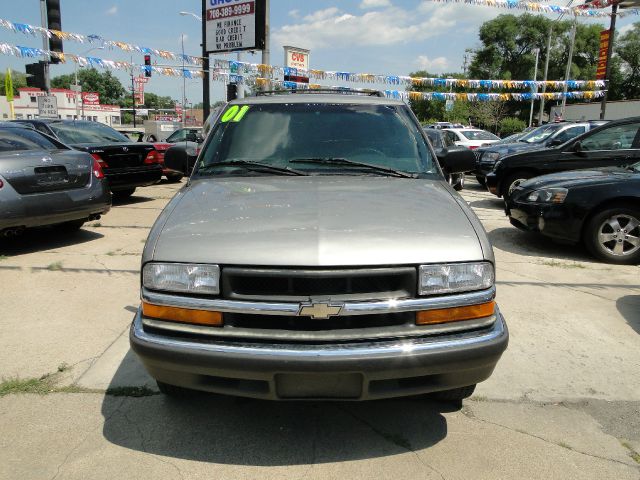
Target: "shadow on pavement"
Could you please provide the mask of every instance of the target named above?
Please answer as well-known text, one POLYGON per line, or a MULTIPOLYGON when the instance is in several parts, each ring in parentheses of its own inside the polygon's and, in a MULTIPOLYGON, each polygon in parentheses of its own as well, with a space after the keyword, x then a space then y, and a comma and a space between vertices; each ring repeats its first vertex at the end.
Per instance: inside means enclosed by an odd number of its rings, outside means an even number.
MULTIPOLYGON (((441 412, 458 410, 454 406, 417 399, 408 399, 365 402, 275 402, 197 393, 184 399, 171 398, 161 394, 140 398, 121 397, 109 395, 104 396, 102 411, 104 418, 103 435, 109 442, 128 449, 175 458, 230 465, 275 466, 338 462, 390 456, 423 449, 435 445, 447 436, 447 422, 441 412)), ((122 387, 123 382, 138 381, 138 386, 146 374, 133 352, 128 351, 111 382, 112 387, 122 387)))
POLYGON ((155 200, 154 198, 138 196, 133 196, 125 198, 121 198, 113 197, 112 200, 112 205, 115 207, 122 205, 128 205, 126 206, 133 205, 143 203, 151 202, 155 200))
POLYGON ((487 198, 482 200, 478 200, 469 202, 469 207, 476 208, 489 209, 504 212, 504 201, 501 199, 496 197, 494 198, 487 198))
POLYGON ((58 230, 53 227, 44 227, 42 228, 27 229, 21 236, 8 239, 0 239, 0 254, 10 255, 12 256, 32 253, 75 245, 78 245, 103 238, 102 234, 92 231, 81 229, 75 232, 69 233, 58 230))
POLYGON ((617 309, 631 327, 636 333, 640 334, 640 295, 630 295, 619 298, 616 304, 617 309))
POLYGON ((600 263, 588 254, 582 245, 566 245, 557 243, 550 239, 534 232, 528 232, 520 230, 514 227, 506 227, 502 228, 498 228, 488 232, 489 239, 493 246, 498 249, 503 251, 526 256, 531 256, 536 257, 540 256, 591 263, 600 263))

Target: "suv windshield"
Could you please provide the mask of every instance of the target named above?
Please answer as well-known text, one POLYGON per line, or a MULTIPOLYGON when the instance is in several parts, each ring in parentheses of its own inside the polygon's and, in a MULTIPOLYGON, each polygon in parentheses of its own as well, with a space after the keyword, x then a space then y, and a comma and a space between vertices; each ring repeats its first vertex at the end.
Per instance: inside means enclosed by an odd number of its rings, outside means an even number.
POLYGON ((565 126, 563 125, 544 125, 530 132, 519 139, 520 142, 531 143, 540 143, 544 141, 555 133, 559 130, 565 126))
POLYGON ((131 143, 127 137, 108 126, 95 122, 71 122, 67 123, 59 122, 53 122, 48 125, 55 133, 62 142, 69 144, 92 143, 131 143))
MULTIPOLYGON (((277 104, 232 105, 223 113, 208 142, 198 164, 199 175, 256 174, 257 168, 248 168, 247 161, 282 168, 293 168, 305 174, 318 174, 325 173, 387 175, 384 169, 414 174, 436 173, 428 146, 417 124, 403 105, 313 104, 277 104), (367 168, 361 164, 382 168, 367 168), (211 168, 218 163, 221 168, 211 168)), ((259 169, 261 174, 275 174, 276 170, 259 169)))

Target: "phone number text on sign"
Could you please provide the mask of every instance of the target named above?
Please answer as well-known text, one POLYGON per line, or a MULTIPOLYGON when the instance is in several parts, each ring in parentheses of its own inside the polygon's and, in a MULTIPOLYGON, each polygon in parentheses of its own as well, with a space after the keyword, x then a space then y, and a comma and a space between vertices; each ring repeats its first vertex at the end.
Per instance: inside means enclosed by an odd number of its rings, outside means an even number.
POLYGON ((255 13, 255 2, 245 2, 247 3, 238 4, 233 6, 221 7, 211 9, 207 10, 207 20, 218 20, 238 16, 251 15, 255 13))

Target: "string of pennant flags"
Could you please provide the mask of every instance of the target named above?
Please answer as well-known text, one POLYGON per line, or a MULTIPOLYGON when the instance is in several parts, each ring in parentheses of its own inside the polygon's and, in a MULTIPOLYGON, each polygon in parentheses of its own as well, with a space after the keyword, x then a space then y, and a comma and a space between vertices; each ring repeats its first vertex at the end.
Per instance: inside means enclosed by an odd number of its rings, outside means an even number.
POLYGON ((110 40, 104 38, 98 35, 86 35, 50 29, 23 23, 12 22, 4 19, 0 19, 0 27, 16 32, 34 36, 39 34, 48 39, 56 37, 62 40, 84 43, 96 44, 110 49, 117 48, 128 53, 138 52, 143 54, 154 55, 167 60, 182 61, 191 65, 202 65, 203 61, 201 57, 176 53, 170 51, 140 46, 125 42, 110 40))
MULTIPOLYGON (((609 17, 613 13, 599 9, 589 8, 591 4, 585 4, 574 7, 563 6, 534 2, 515 0, 430 0, 439 3, 452 3, 499 8, 514 10, 521 10, 538 13, 557 14, 570 14, 581 17, 609 17)), ((622 17, 630 15, 640 15, 640 9, 628 9, 628 10, 616 13, 618 17, 622 17)))
MULTIPOLYGON (((407 101, 418 101, 422 100, 431 101, 447 101, 445 100, 476 102, 499 101, 527 101, 544 99, 548 100, 577 99, 596 99, 604 96, 606 90, 588 91, 550 92, 540 93, 527 92, 521 93, 460 93, 438 92, 425 92, 390 90, 382 91, 384 97, 407 101)), ((369 93, 377 92, 378 90, 337 86, 328 87, 318 84, 310 84, 287 81, 279 81, 275 82, 266 78, 256 78, 256 85, 260 87, 266 87, 269 83, 278 85, 285 89, 315 90, 329 88, 337 91, 369 93)))
POLYGON ((547 89, 556 90, 564 89, 565 85, 570 89, 602 89, 607 83, 603 80, 534 81, 530 80, 485 80, 404 76, 317 70, 308 70, 286 67, 280 67, 227 60, 215 59, 213 63, 214 70, 227 71, 240 75, 281 76, 302 76, 319 81, 340 81, 354 83, 395 85, 409 87, 415 86, 478 89, 509 89, 532 90, 543 87, 547 89))
MULTIPOLYGON (((382 84, 409 87, 413 86, 456 87, 471 89, 508 89, 535 90, 544 86, 550 90, 565 89, 565 83, 568 90, 591 89, 603 89, 607 83, 603 80, 575 80, 563 81, 477 80, 446 78, 429 78, 358 73, 315 70, 307 70, 224 60, 214 60, 211 72, 212 80, 244 84, 248 75, 262 77, 278 75, 285 76, 305 76, 317 81, 340 81, 356 83, 382 84)), ((21 58, 33 58, 43 56, 57 59, 64 63, 70 60, 82 67, 97 67, 106 69, 155 73, 160 75, 193 79, 203 78, 204 72, 200 69, 148 66, 133 64, 128 62, 109 60, 90 56, 86 57, 73 54, 65 54, 32 47, 18 46, 0 42, 0 53, 21 58)))

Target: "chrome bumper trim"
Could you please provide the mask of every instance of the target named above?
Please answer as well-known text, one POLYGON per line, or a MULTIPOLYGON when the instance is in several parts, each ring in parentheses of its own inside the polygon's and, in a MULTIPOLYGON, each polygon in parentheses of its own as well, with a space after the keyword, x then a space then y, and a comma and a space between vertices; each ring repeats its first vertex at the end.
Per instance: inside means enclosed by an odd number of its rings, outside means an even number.
POLYGON ((233 355, 249 355, 283 357, 287 358, 298 357, 310 358, 327 357, 351 357, 355 355, 368 355, 375 356, 412 354, 440 350, 453 350, 461 348, 477 346, 495 341, 507 335, 504 321, 500 313, 496 310, 496 321, 490 329, 477 332, 459 333, 447 336, 415 338, 382 342, 373 342, 331 345, 256 344, 247 343, 243 344, 231 344, 219 342, 202 342, 175 339, 145 332, 140 311, 135 316, 132 327, 132 336, 136 341, 145 342, 153 346, 188 351, 198 351, 208 353, 217 353, 233 355))
MULTIPOLYGON (((495 298, 496 290, 494 286, 489 289, 480 291, 444 296, 426 297, 411 299, 389 300, 362 302, 345 302, 339 316, 385 314, 438 309, 480 304, 488 302, 495 298)), ((301 304, 284 302, 278 303, 196 298, 154 292, 143 288, 141 297, 143 301, 160 306, 170 306, 190 309, 216 311, 227 313, 270 315, 293 316, 298 316, 301 304)))

